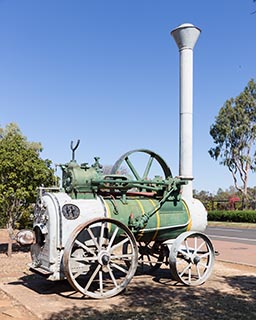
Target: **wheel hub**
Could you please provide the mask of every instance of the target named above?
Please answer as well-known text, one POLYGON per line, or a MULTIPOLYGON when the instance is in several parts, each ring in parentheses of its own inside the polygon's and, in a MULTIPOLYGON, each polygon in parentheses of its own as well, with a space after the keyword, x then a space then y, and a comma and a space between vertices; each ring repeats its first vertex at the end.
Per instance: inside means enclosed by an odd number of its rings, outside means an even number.
POLYGON ((200 257, 199 256, 195 256, 193 259, 193 263, 196 264, 198 264, 200 261, 200 257))
POLYGON ((110 254, 106 251, 101 251, 98 256, 98 259, 99 263, 103 266, 107 266, 109 264, 110 258, 110 254))

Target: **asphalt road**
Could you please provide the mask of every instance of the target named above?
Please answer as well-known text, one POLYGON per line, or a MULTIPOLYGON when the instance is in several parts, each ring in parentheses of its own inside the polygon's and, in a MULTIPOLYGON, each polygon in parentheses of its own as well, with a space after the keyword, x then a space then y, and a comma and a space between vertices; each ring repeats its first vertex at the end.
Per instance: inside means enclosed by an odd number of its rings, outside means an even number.
POLYGON ((252 245, 256 245, 256 229, 246 229, 240 228, 220 227, 207 227, 206 232, 205 232, 212 240, 216 240, 233 242, 244 243, 252 245))
POLYGON ((212 242, 217 253, 216 259, 219 260, 239 264, 243 264, 256 267, 256 254, 255 256, 256 248, 256 229, 251 229, 234 227, 220 226, 208 226, 205 233, 208 235, 212 242))

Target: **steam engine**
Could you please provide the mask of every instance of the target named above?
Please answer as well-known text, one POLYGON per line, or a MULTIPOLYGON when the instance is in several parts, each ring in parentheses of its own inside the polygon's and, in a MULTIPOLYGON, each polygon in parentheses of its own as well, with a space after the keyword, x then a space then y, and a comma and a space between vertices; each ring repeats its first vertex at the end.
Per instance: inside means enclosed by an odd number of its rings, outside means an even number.
POLYGON ((182 194, 182 187, 187 183, 184 179, 172 176, 170 168, 162 158, 152 151, 143 149, 127 152, 115 163, 109 174, 105 174, 97 156, 93 165, 83 164, 79 165, 75 160, 73 147, 72 160, 68 163, 60 166, 62 170, 62 188, 39 188, 38 198, 35 208, 33 230, 35 238, 31 248, 32 259, 31 270, 45 276, 51 280, 68 279, 71 284, 77 291, 95 298, 100 298, 112 296, 123 290, 132 278, 138 266, 150 272, 155 272, 163 263, 170 264, 172 276, 187 285, 194 285, 203 283, 210 274, 214 259, 214 251, 210 241, 203 232, 207 223, 207 212, 201 203, 195 199, 183 199, 182 194), (146 160, 143 174, 139 173, 133 162, 137 154, 142 154, 146 160), (160 168, 161 174, 151 177, 154 163, 160 168), (90 277, 96 267, 97 275, 90 277), (94 289, 95 282, 101 283, 94 289))

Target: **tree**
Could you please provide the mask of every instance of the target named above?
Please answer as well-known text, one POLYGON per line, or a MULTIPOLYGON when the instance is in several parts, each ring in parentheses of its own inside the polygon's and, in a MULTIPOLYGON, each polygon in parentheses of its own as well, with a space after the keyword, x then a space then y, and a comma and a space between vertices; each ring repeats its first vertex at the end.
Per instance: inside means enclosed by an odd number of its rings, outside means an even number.
POLYGON ((200 190, 202 191, 193 190, 193 196, 203 202, 210 201, 208 200, 212 199, 213 195, 208 191, 200 190))
POLYGON ((226 101, 222 108, 220 110, 218 115, 215 119, 215 123, 210 128, 210 134, 212 137, 216 146, 210 149, 209 154, 214 160, 220 159, 220 164, 226 166, 231 173, 233 178, 235 188, 242 193, 244 199, 247 197, 248 182, 249 172, 256 170, 256 153, 255 149, 256 131, 256 84, 252 78, 248 83, 243 92, 236 97, 226 101))
MULTIPOLYGON (((24 137, 16 124, 12 123, 3 128, 0 128, 0 215, 2 223, 6 225, 11 239, 13 234, 13 230, 16 226, 19 220, 31 211, 32 204, 35 203, 37 191, 37 187, 41 185, 50 186, 54 184, 54 171, 50 167, 52 161, 47 160, 43 160, 39 157, 42 147, 40 143, 30 142, 24 137)), ((8 255, 11 255, 11 240, 8 246, 8 255)))

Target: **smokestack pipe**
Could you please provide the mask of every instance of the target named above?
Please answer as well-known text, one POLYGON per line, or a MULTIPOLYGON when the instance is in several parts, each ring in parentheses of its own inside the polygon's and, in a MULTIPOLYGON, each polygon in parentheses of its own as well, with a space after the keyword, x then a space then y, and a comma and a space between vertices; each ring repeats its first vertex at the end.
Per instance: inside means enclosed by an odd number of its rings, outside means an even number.
POLYGON ((174 29, 171 33, 179 49, 180 57, 180 126, 179 149, 179 174, 181 178, 188 180, 188 184, 182 187, 182 194, 185 199, 189 199, 193 198, 192 185, 193 176, 192 171, 192 155, 193 125, 192 120, 193 106, 193 49, 199 37, 201 30, 189 23, 185 23, 174 29))

